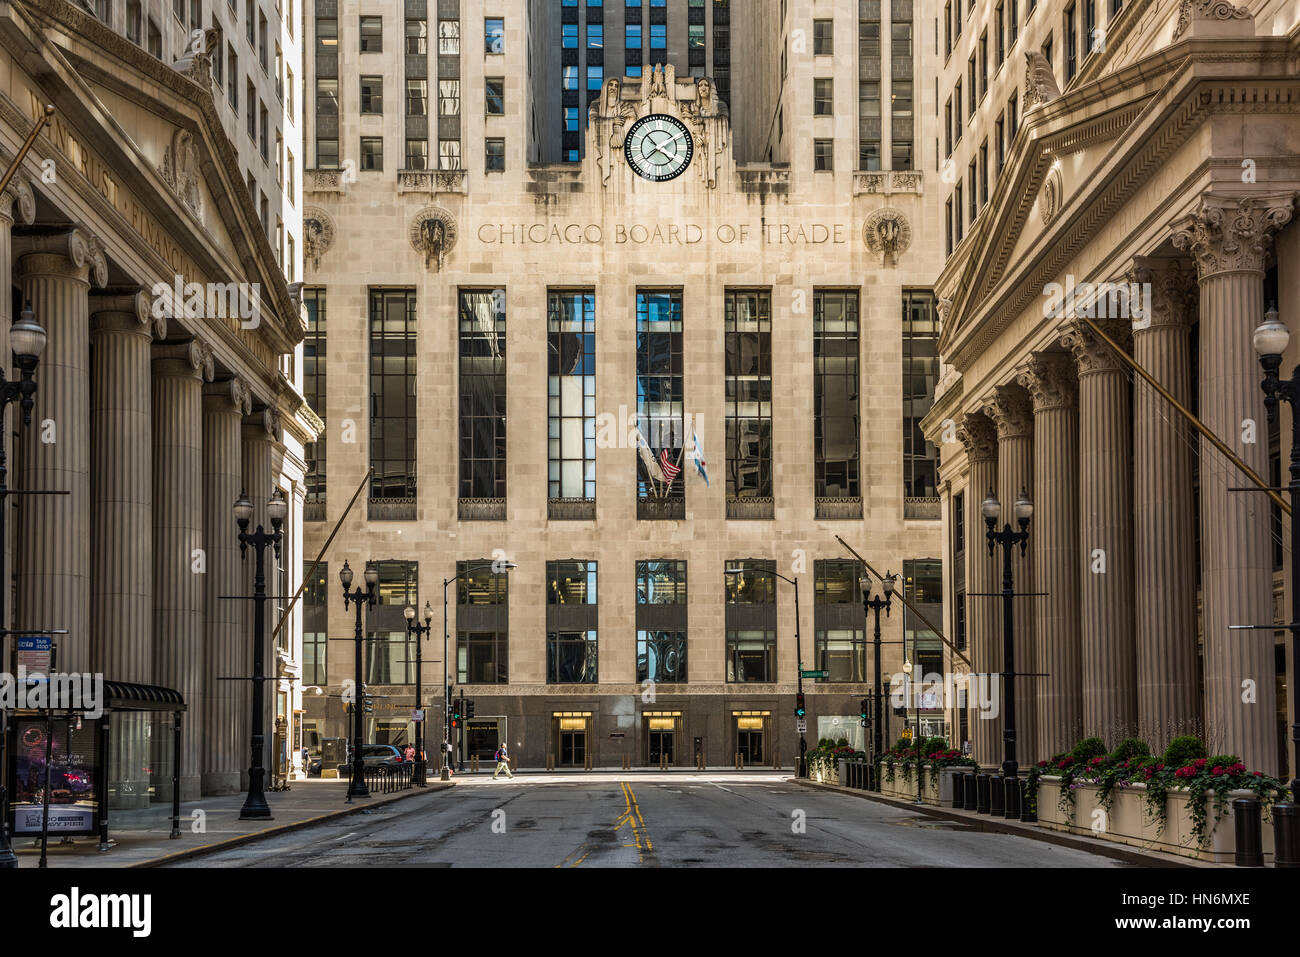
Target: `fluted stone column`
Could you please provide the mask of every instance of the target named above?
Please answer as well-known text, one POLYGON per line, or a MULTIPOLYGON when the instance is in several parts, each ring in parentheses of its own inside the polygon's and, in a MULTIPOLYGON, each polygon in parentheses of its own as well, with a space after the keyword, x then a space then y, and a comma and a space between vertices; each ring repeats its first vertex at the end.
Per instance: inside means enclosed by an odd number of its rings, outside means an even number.
POLYGON ((1036 353, 1019 380, 1032 394, 1034 418, 1034 510, 1029 543, 1036 591, 1045 593, 1032 599, 1037 671, 1045 674, 1036 680, 1038 756, 1026 755, 1026 759, 1043 759, 1072 747, 1082 736, 1082 725, 1078 483, 1078 419, 1077 388, 1072 357, 1062 353, 1036 353))
MULTIPOLYGON (((1136 733, 1136 669, 1133 616, 1131 454, 1129 381, 1123 362, 1081 322, 1076 321, 1063 338, 1078 363, 1079 397, 1079 488, 1082 651, 1083 735, 1102 737, 1109 747, 1136 733)), ((1112 340, 1124 345, 1128 321, 1098 320, 1112 340)))
MULTIPOLYGON (((1000 682, 995 676, 1002 671, 999 617, 995 599, 972 596, 967 599, 967 619, 972 665, 971 689, 967 703, 971 713, 972 744, 973 756, 982 767, 999 768, 1003 760, 1000 682), (994 703, 986 716, 981 713, 981 696, 994 703)), ((997 589, 997 571, 988 556, 985 541, 985 527, 979 506, 988 492, 997 482, 997 436, 994 424, 981 412, 964 414, 958 436, 965 448, 969 465, 965 510, 967 517, 966 577, 968 593, 988 593, 997 589)))
MULTIPOLYGON (((1138 711, 1138 735, 1160 752, 1174 736, 1202 733, 1197 628, 1195 515, 1193 492, 1195 434, 1184 418, 1144 380, 1135 376, 1133 388, 1134 418, 1134 584, 1138 711)), ((1186 408, 1192 407, 1190 331, 1196 305, 1194 277, 1178 261, 1138 258, 1129 279, 1150 288, 1151 315, 1136 317, 1133 323, 1133 357, 1186 408)))
MULTIPOLYGON (((986 413, 995 424, 998 436, 997 495, 1002 507, 999 529, 1008 521, 1015 529, 1014 504, 1022 490, 1029 491, 1033 484, 1033 410, 1030 395, 1019 384, 996 387, 994 398, 986 406, 986 413)), ((1034 597, 1013 599, 1013 645, 1015 670, 1016 748, 1018 763, 1028 766, 1040 758, 1036 730, 1036 689, 1038 684, 1034 638, 1034 597)), ((1013 588, 1019 596, 1035 591, 1032 558, 1015 547, 1012 553, 1013 588)), ((1003 556, 999 547, 991 558, 984 548, 985 560, 993 564, 997 592, 1002 590, 1003 556)), ((999 656, 1004 642, 1003 602, 999 599, 983 598, 996 609, 999 656)), ((1031 522, 1029 549, 1033 549, 1035 532, 1031 522)))
POLYGON ((52 235, 15 237, 14 245, 23 300, 30 302, 49 339, 37 373, 38 388, 31 428, 22 430, 21 488, 30 490, 67 491, 68 495, 22 495, 18 509, 18 544, 22 558, 16 564, 18 595, 14 623, 23 629, 67 629, 67 635, 56 639, 58 671, 88 671, 92 656, 89 631, 91 583, 90 520, 90 428, 88 295, 92 278, 99 287, 107 281, 107 261, 96 240, 85 232, 75 229, 52 235))
POLYGON ((153 684, 153 600, 151 344, 154 336, 166 338, 166 322, 153 317, 151 299, 145 292, 91 297, 91 428, 92 494, 90 551, 94 557, 91 592, 92 658, 93 668, 114 680, 153 684))
MULTIPOLYGON (((34 220, 35 212, 34 196, 28 181, 20 175, 16 175, 0 196, 0 291, 0 352, 6 377, 10 377, 13 373, 9 340, 9 329, 13 321, 9 291, 13 283, 12 226, 19 221, 28 225, 34 220)), ((13 412, 6 406, 0 413, 0 440, 8 473, 7 480, 12 488, 14 479, 11 435, 21 413, 13 412)), ((5 521, 5 539, 0 545, 4 550, 5 577, 0 587, 8 588, 8 581, 14 570, 12 544, 14 537, 14 522, 5 521)), ((0 671, 10 670, 11 663, 8 658, 13 649, 10 643, 0 639, 0 671)), ((13 608, 7 592, 0 629, 11 626, 13 608)))
POLYGON ((199 758, 205 710, 203 672, 203 584, 208 565, 202 538, 202 382, 212 379, 213 363, 210 352, 196 340, 185 344, 155 346, 153 359, 154 555, 154 663, 156 683, 181 692, 189 710, 182 727, 181 797, 187 801, 200 795, 199 758))
MULTIPOLYGON (((1273 622, 1269 500, 1261 493, 1227 491, 1248 484, 1240 472, 1204 440, 1200 451, 1201 533, 1206 737, 1210 752, 1236 753, 1251 769, 1278 770, 1273 632, 1266 630, 1229 630, 1232 624, 1267 625, 1273 622)), ((1262 321, 1265 260, 1273 231, 1290 221, 1295 195, 1259 195, 1240 199, 1206 195, 1196 213, 1174 225, 1173 243, 1193 255, 1199 280, 1199 414, 1207 427, 1260 476, 1268 476, 1267 427, 1261 387, 1262 374, 1252 344, 1253 329, 1262 321)))
MULTIPOLYGON (((245 417, 242 428, 242 484, 255 507, 249 530, 254 530, 260 525, 269 531, 270 525, 267 515, 267 506, 272 488, 272 443, 277 430, 277 419, 270 409, 260 409, 245 417)), ((244 602, 245 607, 242 625, 240 648, 241 674, 251 676, 253 664, 253 610, 251 602, 244 602)), ((275 683, 269 680, 265 684, 263 720, 267 745, 263 755, 263 766, 268 769, 266 780, 270 781, 270 743, 272 736, 275 683)), ((263 669, 268 678, 274 676, 274 646, 270 636, 275 623, 274 602, 267 602, 265 642, 263 669)), ((266 586, 268 595, 276 595, 279 584, 273 551, 269 547, 266 556, 266 586)), ((240 717, 241 741, 247 744, 251 736, 251 712, 248 704, 251 700, 246 686, 240 717)), ((254 587, 255 561, 251 551, 244 565, 241 594, 252 596, 254 587)), ((247 763, 245 759, 241 772, 241 787, 247 789, 247 763)), ((247 759, 246 745, 242 750, 247 759)))
POLYGON ((249 698, 247 683, 220 679, 248 675, 250 664, 240 656, 247 603, 220 598, 245 594, 244 569, 240 557, 233 506, 242 488, 241 429, 243 418, 252 408, 247 385, 236 378, 205 385, 203 399, 203 436, 204 536, 209 565, 205 581, 204 664, 206 692, 203 747, 201 765, 203 794, 231 794, 240 791, 240 770, 246 759, 246 741, 238 736, 249 698))

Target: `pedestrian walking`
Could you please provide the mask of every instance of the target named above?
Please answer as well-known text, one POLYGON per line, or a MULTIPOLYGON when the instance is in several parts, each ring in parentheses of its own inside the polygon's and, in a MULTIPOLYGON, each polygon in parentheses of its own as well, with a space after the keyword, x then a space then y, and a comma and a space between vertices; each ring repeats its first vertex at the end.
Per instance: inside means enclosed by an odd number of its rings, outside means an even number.
POLYGON ((499 774, 504 771, 508 778, 513 778, 509 763, 509 759, 506 744, 502 743, 498 748, 495 754, 496 766, 493 776, 493 780, 496 780, 499 774))
POLYGON ((310 752, 308 747, 304 745, 301 750, 303 769, 303 774, 305 778, 310 776, 310 752))
POLYGON ((444 740, 443 748, 446 756, 444 766, 448 772, 449 777, 454 775, 455 771, 452 760, 453 752, 453 747, 449 740, 444 740))

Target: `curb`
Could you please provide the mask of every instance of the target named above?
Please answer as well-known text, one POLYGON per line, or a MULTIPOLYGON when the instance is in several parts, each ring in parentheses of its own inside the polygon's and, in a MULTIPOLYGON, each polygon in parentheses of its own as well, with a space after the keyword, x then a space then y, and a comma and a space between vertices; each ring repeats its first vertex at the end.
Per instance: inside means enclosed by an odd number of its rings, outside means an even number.
POLYGON ((454 787, 454 782, 437 782, 420 789, 414 788, 407 792, 385 797, 380 800, 348 807, 262 830, 241 835, 126 865, 123 869, 156 867, 222 851, 263 839, 278 836, 365 810, 383 807, 412 797, 434 793, 454 787))
POLYGON ((1049 829, 1029 823, 1024 823, 931 805, 917 805, 909 801, 890 798, 860 789, 813 782, 804 779, 792 778, 793 783, 809 788, 845 794, 885 805, 971 826, 972 830, 1008 834, 1096 854, 1139 866, 1152 867, 1219 869, 1228 866, 1185 858, 1163 852, 1142 850, 1129 845, 1122 845, 1049 829))

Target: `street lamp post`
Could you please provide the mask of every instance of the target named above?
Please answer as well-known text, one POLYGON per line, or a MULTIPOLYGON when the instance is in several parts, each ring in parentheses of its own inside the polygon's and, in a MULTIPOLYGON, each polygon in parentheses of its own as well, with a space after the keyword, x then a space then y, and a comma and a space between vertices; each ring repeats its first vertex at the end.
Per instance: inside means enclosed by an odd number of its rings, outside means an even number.
POLYGON ((447 749, 449 741, 448 730, 451 689, 447 682, 448 618, 448 587, 474 568, 488 566, 495 572, 502 570, 511 570, 518 567, 515 562, 510 561, 492 560, 494 561, 467 562, 465 569, 449 579, 444 579, 443 585, 444 593, 444 617, 443 674, 442 685, 445 696, 442 710, 443 716, 443 741, 440 747, 441 759, 440 781, 450 780, 450 755, 447 749))
POLYGON ((416 650, 415 709, 420 712, 415 724, 415 744, 416 756, 414 772, 416 786, 426 786, 426 763, 424 748, 423 726, 427 716, 424 711, 422 700, 422 640, 430 634, 433 612, 430 604, 426 601, 423 626, 416 622, 416 609, 409 605, 403 610, 407 623, 408 636, 414 639, 416 650))
POLYGON ((880 584, 883 597, 877 598, 871 596, 873 584, 871 577, 864 574, 860 580, 865 617, 870 618, 874 611, 874 706, 873 761, 883 753, 883 700, 880 611, 884 610, 887 618, 890 612, 893 590, 897 579, 896 575, 887 572, 881 579, 880 584))
MULTIPOLYGON (((37 389, 34 374, 47 341, 46 333, 35 320, 29 301, 9 330, 14 361, 21 373, 19 381, 8 381, 0 364, 0 423, 9 404, 18 401, 22 410, 23 425, 30 425, 35 393, 37 389)), ((8 829, 8 712, 0 705, 0 791, 0 869, 17 868, 18 862, 10 843, 8 829)), ((0 441, 0 583, 7 583, 5 518, 8 506, 7 464, 3 443, 0 441)), ((0 671, 7 670, 9 661, 6 650, 8 632, 6 614, 7 587, 0 587, 0 671)))
MULTIPOLYGON (((1292 644, 1292 666, 1291 687, 1295 687, 1296 663, 1300 654, 1300 389, 1300 367, 1294 369, 1290 379, 1280 378, 1282 356, 1289 342, 1289 331, 1280 321, 1276 307, 1270 307, 1264 321, 1253 333, 1253 342, 1265 374, 1262 385, 1269 424, 1276 420, 1279 399, 1292 406, 1292 431, 1289 469, 1290 479, 1288 488, 1292 512, 1290 527, 1290 576, 1291 620, 1288 626, 1292 644)), ((1300 867, 1300 731, 1300 721, 1292 714, 1292 741, 1295 755, 1290 799, 1279 802, 1273 809, 1276 845, 1275 864, 1280 867, 1300 867)))
POLYGON ((241 558, 246 558, 248 546, 252 546, 255 553, 253 661, 252 683, 252 717, 250 746, 251 756, 248 793, 240 813, 240 820, 271 819, 272 815, 264 795, 264 682, 266 581, 265 576, 265 549, 270 545, 279 559, 282 536, 281 526, 287 514, 287 503, 281 489, 273 491, 267 506, 267 512, 273 530, 268 533, 260 523, 251 534, 248 529, 254 512, 254 505, 243 490, 233 507, 238 528, 241 558))
POLYGON ((373 607, 377 601, 378 570, 372 563, 368 563, 364 573, 365 587, 351 590, 354 574, 346 560, 339 574, 343 590, 345 609, 355 603, 355 659, 354 663, 355 683, 353 702, 354 717, 352 774, 347 794, 348 798, 370 796, 364 775, 364 764, 362 755, 364 732, 363 634, 362 611, 363 606, 373 607))
MULTIPOLYGON (((759 567, 749 568, 732 568, 725 568, 725 574, 730 575, 746 574, 752 572, 769 575, 787 582, 793 586, 795 599, 795 629, 797 672, 797 694, 802 697, 802 664, 798 581, 773 570, 759 567)), ((796 777, 803 776, 806 750, 806 732, 801 731, 799 743, 799 761, 796 769, 796 777)))
POLYGON ((1018 545, 1023 556, 1026 551, 1029 525, 1033 510, 1032 502, 1023 488, 1014 506, 1014 515, 1020 530, 1014 530, 1008 521, 999 532, 996 527, 1002 509, 991 487, 981 509, 987 528, 986 535, 990 557, 994 555, 997 545, 1003 549, 1003 667, 1004 761, 1002 767, 1005 818, 1020 818, 1021 795, 1015 744, 1016 732, 1015 723, 1013 613, 1013 587, 1012 550, 1018 545))

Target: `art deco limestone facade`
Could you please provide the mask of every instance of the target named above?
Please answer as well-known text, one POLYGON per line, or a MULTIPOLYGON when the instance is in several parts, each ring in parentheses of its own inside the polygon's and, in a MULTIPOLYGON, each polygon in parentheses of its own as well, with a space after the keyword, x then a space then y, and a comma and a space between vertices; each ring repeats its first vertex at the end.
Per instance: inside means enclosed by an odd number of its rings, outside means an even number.
MULTIPOLYGON (((237 791, 249 763, 249 699, 245 682, 221 680, 250 675, 253 651, 246 603, 219 597, 252 594, 251 562, 239 562, 233 504, 242 486, 248 489, 265 524, 267 496, 277 487, 288 500, 283 578, 270 577, 275 594, 301 581, 303 446, 314 438, 319 423, 298 392, 293 358, 304 331, 300 300, 287 283, 214 100, 208 60, 166 64, 66 2, 7 3, 0 11, 0 168, 8 166, 48 102, 57 110, 0 201, 0 329, 8 330, 13 305, 29 300, 47 335, 31 426, 19 428, 16 408, 9 412, 11 488, 70 491, 68 496, 24 496, 9 502, 18 528, 7 546, 6 573, 15 579, 8 626, 69 630, 57 641, 59 670, 96 672, 120 686, 124 710, 112 718, 110 808, 121 809, 171 794, 170 772, 148 751, 147 728, 130 718, 131 701, 160 700, 159 687, 181 694, 185 705, 180 780, 183 797, 237 791), (156 293, 177 284, 245 284, 257 308, 246 316, 212 310, 212 298, 190 312, 156 293)), ((275 772, 270 743, 279 718, 286 741, 293 737, 300 627, 292 620, 267 653, 267 766, 275 772)), ((13 671, 13 643, 7 643, 4 670, 13 671)))
MULTIPOLYGON (((925 428, 941 446, 943 507, 949 516, 961 495, 967 524, 966 588, 988 592, 996 574, 984 547, 979 505, 989 487, 996 489, 1005 510, 1023 485, 1036 501, 1027 557, 1016 569, 1016 590, 1040 594, 1017 600, 1016 668, 1026 674, 1017 735, 1021 765, 1071 746, 1081 735, 1101 735, 1112 745, 1134 733, 1161 747, 1177 733, 1203 733, 1212 753, 1235 752, 1251 767, 1275 772, 1281 765, 1274 631, 1233 628, 1285 622, 1279 571, 1277 593, 1268 500, 1262 493, 1230 491, 1250 483, 1078 318, 1052 306, 1049 284, 1135 283, 1151 297, 1147 316, 1100 304, 1099 326, 1260 475, 1269 475, 1268 429, 1251 333, 1263 318, 1266 284, 1287 322, 1296 315, 1299 243, 1292 220, 1300 185, 1296 12, 1293 5, 1258 1, 1242 7, 1208 0, 1053 3, 957 6, 963 24, 942 78, 940 100, 979 79, 975 109, 959 109, 951 159, 949 225, 955 246, 937 283, 944 320, 939 348, 946 368, 925 428)), ((986 600, 970 598, 968 619, 976 672, 1001 670, 1001 616, 986 600)), ((997 765, 1003 756, 999 723, 974 720, 976 758, 997 765)), ((1283 411, 1281 457, 1289 456, 1289 420, 1283 411)))
MULTIPOLYGON (((555 751, 551 717, 557 712, 590 712, 588 747, 596 764, 643 760, 639 716, 645 710, 681 710, 685 740, 700 737, 710 763, 729 761, 736 746, 733 711, 770 712, 768 762, 778 753, 787 766, 797 746, 792 712, 798 623, 805 669, 813 666, 813 561, 850 558, 833 537, 839 533, 880 570, 900 572, 905 559, 939 557, 940 523, 903 517, 900 308, 904 289, 930 289, 941 252, 928 153, 922 170, 855 172, 856 120, 852 83, 842 82, 834 116, 812 117, 812 77, 851 73, 857 49, 842 38, 842 57, 805 58, 789 68, 803 111, 787 107, 778 144, 773 101, 739 118, 714 96, 710 83, 669 67, 634 78, 609 75, 590 107, 588 138, 579 164, 529 165, 523 4, 461 3, 464 171, 309 171, 307 202, 327 241, 310 250, 306 285, 328 295, 328 494, 322 522, 307 525, 309 554, 324 541, 368 469, 368 295, 375 288, 413 288, 416 300, 417 490, 413 520, 391 522, 361 499, 328 553, 328 635, 351 636, 354 614, 343 609, 336 575, 345 558, 358 573, 368 560, 402 559, 419 563, 419 600, 434 604, 434 636, 425 648, 424 698, 436 742, 441 694, 440 589, 460 561, 505 556, 519 564, 509 577, 509 682, 456 687, 476 701, 477 716, 497 717, 521 763, 537 766, 555 751), (636 293, 644 288, 682 291, 685 411, 696 417, 712 481, 709 489, 687 465, 684 520, 638 520, 635 443, 597 448, 594 521, 548 519, 547 291, 585 289, 595 296, 596 411, 622 417, 637 408, 636 293), (507 319, 507 493, 501 520, 467 520, 458 505, 457 304, 460 289, 502 289, 507 319), (724 295, 738 288, 769 290, 772 304, 774 509, 769 520, 727 519, 724 439, 724 295), (818 289, 852 289, 860 299, 861 518, 819 519, 814 498, 813 301, 818 289), (739 558, 767 559, 801 582, 801 622, 789 586, 778 582, 777 681, 759 684, 728 683, 725 662, 724 567, 739 558), (660 686, 652 703, 636 679, 636 560, 683 559, 688 563, 689 682, 660 686), (547 683, 547 560, 584 559, 598 562, 599 684, 560 685, 547 683), (695 157, 680 178, 658 184, 637 177, 623 157, 624 135, 634 120, 651 112, 680 118, 695 138, 695 157), (477 23, 498 11, 506 14, 504 55, 483 56, 477 23), (484 74, 506 76, 506 116, 479 116, 484 74), (767 129, 758 149, 773 147, 774 162, 736 157, 737 129, 767 129), (506 136, 504 171, 484 172, 479 145, 484 134, 506 136), (833 137, 839 151, 834 172, 812 171, 812 140, 833 137), (440 221, 447 240, 432 254, 419 225, 440 221)), ((817 715, 852 716, 869 685, 806 684, 813 742, 817 715)), ((856 12, 820 2, 794 4, 785 23, 768 3, 776 37, 820 14, 844 19, 839 37, 856 38, 856 12)), ((414 701, 411 685, 376 685, 376 716, 406 718, 414 701)), ((308 718, 327 737, 347 734, 337 702, 308 698, 308 718)), ((334 642, 329 646, 327 693, 353 678, 351 645, 334 642)), ((885 673, 899 671, 901 607, 885 624, 885 673)), ((400 142, 400 119, 361 117, 360 131, 400 142)), ((733 45, 734 86, 758 90, 739 40, 733 45)), ((456 588, 450 591, 451 681, 455 682, 456 588)), ((340 34, 340 75, 356 42, 340 34)), ((764 61, 749 63, 753 75, 777 67, 764 61)), ((676 761, 690 764, 689 745, 679 744, 676 761)), ((928 92, 916 114, 934 115, 928 92)), ((537 53, 533 82, 545 82, 537 53)))

